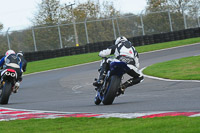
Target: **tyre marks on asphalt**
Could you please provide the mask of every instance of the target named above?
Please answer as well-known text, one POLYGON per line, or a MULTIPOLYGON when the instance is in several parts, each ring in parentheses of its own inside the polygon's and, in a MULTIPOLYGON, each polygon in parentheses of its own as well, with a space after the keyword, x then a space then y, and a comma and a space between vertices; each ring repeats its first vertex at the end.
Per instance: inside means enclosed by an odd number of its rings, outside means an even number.
POLYGON ((85 90, 83 90, 85 86, 86 89, 88 86, 92 86, 92 83, 86 83, 82 85, 76 85, 72 87, 72 91, 75 93, 83 93, 81 92, 85 90), (81 91, 81 89, 82 89, 82 90, 81 91))
POLYGON ((156 117, 173 116, 183 116, 194 117, 198 117, 200 116, 200 112, 171 112, 167 111, 159 112, 141 113, 102 113, 98 114, 92 113, 80 113, 64 112, 42 111, 24 110, 14 109, 8 108, 4 108, 0 107, 0 121, 18 120, 22 120, 35 119, 48 119, 65 117, 88 117, 105 118, 109 118, 113 117, 120 118, 152 118, 156 117))

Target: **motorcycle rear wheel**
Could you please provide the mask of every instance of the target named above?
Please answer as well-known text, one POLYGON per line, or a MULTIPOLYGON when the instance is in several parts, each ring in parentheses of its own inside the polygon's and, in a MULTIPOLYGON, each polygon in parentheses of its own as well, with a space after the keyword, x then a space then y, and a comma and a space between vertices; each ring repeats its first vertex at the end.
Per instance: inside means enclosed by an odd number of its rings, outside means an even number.
POLYGON ((0 104, 8 104, 9 98, 12 90, 12 86, 11 83, 6 81, 3 85, 1 89, 3 90, 1 90, 0 99, 0 104))

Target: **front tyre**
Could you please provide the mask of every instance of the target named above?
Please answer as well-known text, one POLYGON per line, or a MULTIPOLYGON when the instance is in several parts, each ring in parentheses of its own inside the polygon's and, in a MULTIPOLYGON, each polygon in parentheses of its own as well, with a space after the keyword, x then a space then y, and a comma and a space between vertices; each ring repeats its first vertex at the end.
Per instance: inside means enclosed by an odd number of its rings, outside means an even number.
POLYGON ((102 102, 101 101, 98 95, 96 95, 95 98, 94 102, 97 106, 98 105, 102 102))
POLYGON ((108 83, 108 86, 104 95, 103 101, 102 101, 104 105, 108 105, 112 104, 116 96, 116 94, 119 88, 121 80, 121 78, 115 75, 113 75, 108 83))
POLYGON ((8 104, 9 98, 12 90, 12 86, 11 83, 6 81, 3 85, 1 89, 0 98, 0 104, 8 104))

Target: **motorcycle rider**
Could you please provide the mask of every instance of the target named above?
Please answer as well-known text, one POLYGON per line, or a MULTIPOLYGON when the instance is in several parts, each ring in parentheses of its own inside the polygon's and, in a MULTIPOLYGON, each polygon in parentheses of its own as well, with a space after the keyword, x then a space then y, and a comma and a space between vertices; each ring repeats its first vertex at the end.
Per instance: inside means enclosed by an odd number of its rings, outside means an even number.
POLYGON ((102 60, 99 71, 100 71, 99 79, 94 82, 93 85, 97 87, 98 86, 102 84, 106 74, 109 68, 109 64, 113 61, 118 60, 116 61, 121 61, 125 62, 130 69, 130 70, 126 73, 132 77, 133 78, 131 78, 125 82, 120 86, 121 92, 119 93, 123 94, 126 88, 139 83, 144 79, 143 75, 139 72, 139 57, 138 53, 130 41, 129 41, 123 36, 116 38, 115 44, 104 50, 100 51, 99 56, 104 57, 105 57, 108 55, 114 54, 115 56, 115 58, 114 59, 110 58, 106 58, 102 60))
POLYGON ((13 69, 17 72, 17 78, 16 80, 14 93, 16 93, 18 90, 20 85, 19 80, 21 78, 22 74, 21 70, 22 66, 21 60, 20 59, 13 50, 8 50, 5 54, 5 56, 1 58, 0 63, 0 67, 4 69, 2 70, 6 69, 10 69, 8 68, 13 69))
MULTIPOLYGON (((27 61, 24 57, 24 53, 21 51, 20 50, 17 54, 17 55, 20 59, 22 64, 22 68, 21 70, 22 74, 24 72, 26 72, 27 62, 27 61)), ((19 81, 21 82, 22 81, 22 77, 21 75, 19 81)))

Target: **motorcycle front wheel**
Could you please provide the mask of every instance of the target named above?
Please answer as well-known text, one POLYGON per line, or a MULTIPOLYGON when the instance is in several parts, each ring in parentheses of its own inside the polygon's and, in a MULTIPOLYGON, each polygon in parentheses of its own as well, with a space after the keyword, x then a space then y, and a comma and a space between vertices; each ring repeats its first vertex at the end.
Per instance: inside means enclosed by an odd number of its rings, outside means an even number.
POLYGON ((114 75, 112 77, 111 75, 110 81, 109 79, 108 85, 104 94, 103 100, 102 101, 104 105, 108 105, 112 104, 116 96, 116 94, 120 86, 121 78, 121 77, 114 75))
POLYGON ((95 98, 94 102, 97 106, 98 105, 102 102, 101 101, 98 95, 96 95, 95 98))

